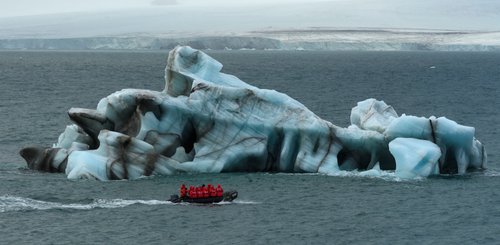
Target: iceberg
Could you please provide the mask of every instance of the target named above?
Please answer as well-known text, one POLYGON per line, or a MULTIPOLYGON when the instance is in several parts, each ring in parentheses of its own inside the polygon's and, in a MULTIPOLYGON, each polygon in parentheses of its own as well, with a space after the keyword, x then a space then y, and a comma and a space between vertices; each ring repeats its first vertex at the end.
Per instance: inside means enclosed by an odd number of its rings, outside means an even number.
POLYGON ((201 51, 185 46, 180 46, 170 51, 165 71, 165 89, 161 91, 133 89, 122 89, 100 100, 96 109, 71 108, 68 113, 74 124, 68 126, 52 147, 29 146, 19 151, 30 169, 51 172, 64 172, 70 180, 81 178, 103 180, 137 179, 146 176, 186 173, 254 172, 259 171, 276 172, 338 174, 343 171, 364 171, 373 169, 391 171, 401 178, 424 177, 437 174, 464 174, 470 169, 485 169, 487 160, 485 148, 474 136, 474 128, 460 125, 444 117, 428 118, 403 115, 399 116, 393 108, 382 101, 370 99, 360 102, 351 111, 351 127, 342 128, 320 118, 299 102, 284 94, 273 90, 260 89, 244 82, 234 76, 221 72, 222 64, 201 51))

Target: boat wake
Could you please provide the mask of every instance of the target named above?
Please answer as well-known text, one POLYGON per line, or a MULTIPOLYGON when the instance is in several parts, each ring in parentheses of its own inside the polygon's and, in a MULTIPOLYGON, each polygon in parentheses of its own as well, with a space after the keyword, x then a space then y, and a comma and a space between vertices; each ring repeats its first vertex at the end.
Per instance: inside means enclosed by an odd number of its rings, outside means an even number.
POLYGON ((0 213, 6 212, 19 211, 40 210, 63 209, 88 210, 99 208, 120 208, 136 204, 149 205, 163 205, 172 204, 171 202, 158 200, 135 200, 113 199, 95 199, 89 203, 64 203, 44 201, 23 197, 13 196, 8 195, 4 196, 0 196, 0 213))
POLYGON ((233 204, 242 205, 252 205, 261 204, 261 202, 248 201, 244 200, 235 200, 231 202, 223 202, 225 201, 218 203, 215 204, 220 205, 235 205, 233 204))
MULTIPOLYGON (((51 202, 16 196, 5 195, 0 197, 0 213, 20 211, 43 210, 62 209, 85 210, 90 210, 100 208, 120 208, 136 204, 145 205, 192 205, 188 203, 173 203, 169 201, 159 200, 136 200, 114 199, 94 199, 89 203, 67 203, 51 202)), ((257 202, 240 200, 236 200, 231 202, 223 202, 211 204, 212 205, 246 205, 261 204, 257 202)))

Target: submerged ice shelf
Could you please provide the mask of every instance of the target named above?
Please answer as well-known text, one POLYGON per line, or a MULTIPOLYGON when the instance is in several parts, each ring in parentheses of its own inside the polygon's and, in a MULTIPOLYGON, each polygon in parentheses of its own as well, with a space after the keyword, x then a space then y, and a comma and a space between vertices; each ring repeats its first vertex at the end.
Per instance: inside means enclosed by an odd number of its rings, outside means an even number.
POLYGON ((63 172, 71 179, 86 178, 102 180, 133 179, 153 175, 167 175, 185 172, 211 173, 245 171, 260 171, 337 174, 342 171, 393 170, 398 177, 405 178, 424 177, 437 174, 462 174, 471 169, 481 169, 486 167, 486 153, 483 146, 474 136, 475 128, 460 125, 444 117, 428 118, 403 115, 399 116, 393 108, 382 101, 368 99, 359 103, 351 111, 351 127, 342 128, 320 118, 299 102, 284 94, 271 90, 260 89, 245 83, 234 76, 221 73, 222 64, 200 51, 187 47, 177 47, 169 53, 165 74, 166 85, 163 91, 127 89, 116 92, 101 100, 96 109, 70 108, 69 115, 74 124, 67 126, 55 145, 49 148, 32 146, 22 149, 20 153, 31 169, 52 172, 63 172))

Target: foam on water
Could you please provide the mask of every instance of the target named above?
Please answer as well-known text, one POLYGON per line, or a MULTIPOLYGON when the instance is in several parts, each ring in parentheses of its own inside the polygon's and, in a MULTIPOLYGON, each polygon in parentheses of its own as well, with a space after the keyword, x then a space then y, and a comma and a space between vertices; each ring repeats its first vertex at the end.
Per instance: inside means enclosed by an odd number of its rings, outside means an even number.
POLYGON ((396 176, 395 172, 391 171, 386 171, 378 169, 371 169, 373 170, 363 171, 356 171, 358 170, 350 171, 340 171, 336 173, 328 174, 328 176, 341 177, 365 178, 369 178, 380 179, 388 181, 400 182, 403 181, 409 181, 420 180, 424 178, 418 177, 405 179, 399 178, 401 177, 396 176))
POLYGON ((394 171, 390 171, 382 170, 377 166, 373 169, 363 171, 355 170, 351 171, 347 171, 343 170, 333 173, 326 174, 318 173, 264 173, 267 174, 289 176, 294 176, 298 175, 302 176, 319 175, 336 177, 361 178, 365 178, 382 179, 382 180, 398 182, 407 181, 424 180, 425 178, 419 176, 415 176, 411 178, 401 178, 397 176, 394 171))
POLYGON ((484 171, 481 173, 485 176, 490 177, 500 177, 500 171, 492 169, 488 169, 484 171))
POLYGON ((6 196, 0 196, 0 213, 14 211, 37 210, 64 209, 89 210, 97 208, 120 208, 128 206, 135 204, 152 205, 160 205, 171 204, 171 202, 158 200, 135 200, 113 199, 96 199, 90 203, 87 204, 83 203, 71 203, 67 204, 55 202, 44 201, 23 197, 4 195, 6 196))
MULTIPOLYGON (((136 204, 149 205, 178 205, 169 201, 155 200, 136 200, 114 199, 96 199, 87 204, 83 203, 71 203, 67 204, 63 203, 43 201, 24 197, 5 195, 0 197, 0 213, 7 212, 17 211, 40 210, 63 209, 88 210, 99 208, 120 208, 136 204)), ((258 202, 243 200, 238 200, 231 202, 225 202, 215 203, 212 205, 229 205, 233 204, 244 205, 261 204, 258 202)), ((180 205, 192 205, 189 203, 180 203, 180 205)))
POLYGON ((224 202, 216 203, 216 205, 228 205, 232 204, 245 205, 257 205, 262 203, 260 202, 251 201, 243 200, 235 200, 231 202, 222 201, 224 202))

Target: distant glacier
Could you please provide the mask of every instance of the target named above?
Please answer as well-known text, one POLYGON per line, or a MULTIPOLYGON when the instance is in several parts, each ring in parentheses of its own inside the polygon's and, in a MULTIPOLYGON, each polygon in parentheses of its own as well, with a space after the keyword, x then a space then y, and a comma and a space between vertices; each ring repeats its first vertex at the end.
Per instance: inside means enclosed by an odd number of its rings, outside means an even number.
POLYGON ((171 35, 132 35, 89 37, 57 38, 12 38, 0 39, 0 49, 9 50, 170 50, 179 45, 187 45, 200 50, 331 50, 385 51, 500 51, 500 32, 437 31, 429 30, 414 30, 392 29, 387 30, 367 29, 351 29, 347 30, 335 29, 307 29, 303 30, 285 30, 257 31, 238 34, 232 34, 213 36, 198 36, 194 35, 178 37, 171 35))

